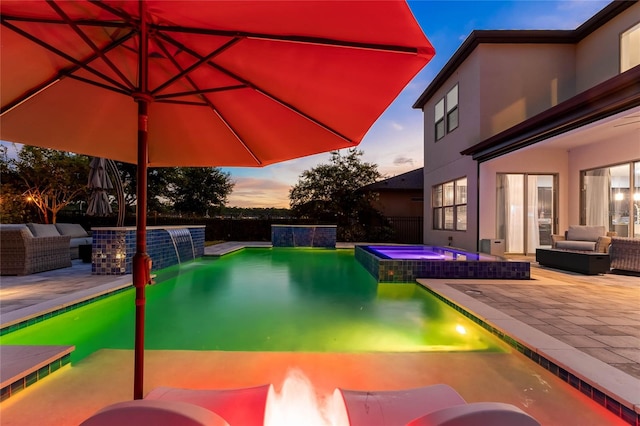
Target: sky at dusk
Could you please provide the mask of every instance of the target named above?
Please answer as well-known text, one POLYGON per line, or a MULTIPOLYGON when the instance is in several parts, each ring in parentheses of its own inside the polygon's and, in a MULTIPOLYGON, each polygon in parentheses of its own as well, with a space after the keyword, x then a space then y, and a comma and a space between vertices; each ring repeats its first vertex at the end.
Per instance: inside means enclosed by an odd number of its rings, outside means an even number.
MULTIPOLYGON (((435 48, 436 54, 429 64, 418 74, 368 132, 358 148, 364 152, 363 161, 377 164, 380 172, 388 178, 423 166, 423 142, 422 111, 412 109, 412 105, 467 37, 475 29, 509 30, 522 29, 574 29, 587 20, 608 4, 610 0, 575 0, 457 1, 409 1, 409 5, 427 37, 435 48)), ((298 180, 302 172, 323 163, 329 163, 330 154, 319 154, 261 168, 226 168, 235 183, 234 191, 229 198, 228 206, 249 207, 288 207, 288 191, 298 180)))
MULTIPOLYGON (((412 105, 467 37, 475 29, 542 29, 574 29, 591 17, 608 4, 610 0, 530 0, 498 1, 481 0, 461 1, 452 0, 442 1, 418 0, 409 1, 409 5, 425 34, 436 50, 436 54, 426 67, 415 77, 372 127, 358 147, 364 152, 363 161, 377 164, 379 171, 386 177, 391 177, 423 166, 423 140, 422 111, 412 109, 412 105)), ((329 161, 330 154, 325 153, 260 168, 222 168, 230 173, 235 186, 229 197, 227 207, 272 207, 287 208, 289 204, 288 196, 290 188, 297 182, 302 172, 329 161)))

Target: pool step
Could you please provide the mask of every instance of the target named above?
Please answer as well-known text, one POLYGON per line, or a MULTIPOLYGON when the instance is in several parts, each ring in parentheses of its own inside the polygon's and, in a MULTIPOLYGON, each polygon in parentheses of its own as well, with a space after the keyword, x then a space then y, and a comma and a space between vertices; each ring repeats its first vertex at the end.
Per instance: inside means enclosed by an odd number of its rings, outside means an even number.
POLYGON ((54 372, 64 365, 70 363, 71 352, 75 351, 75 346, 0 346, 0 401, 4 401, 13 395, 54 372))

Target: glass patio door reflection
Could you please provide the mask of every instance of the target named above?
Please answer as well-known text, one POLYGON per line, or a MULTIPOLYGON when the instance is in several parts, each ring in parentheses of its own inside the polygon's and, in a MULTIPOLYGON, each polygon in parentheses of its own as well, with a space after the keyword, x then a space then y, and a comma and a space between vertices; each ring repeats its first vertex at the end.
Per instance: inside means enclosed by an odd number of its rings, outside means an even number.
POLYGON ((551 235, 554 231, 557 215, 555 197, 556 179, 555 175, 515 174, 497 174, 497 221, 498 239, 505 239, 505 249, 506 253, 523 254, 533 254, 538 247, 551 247, 551 235))

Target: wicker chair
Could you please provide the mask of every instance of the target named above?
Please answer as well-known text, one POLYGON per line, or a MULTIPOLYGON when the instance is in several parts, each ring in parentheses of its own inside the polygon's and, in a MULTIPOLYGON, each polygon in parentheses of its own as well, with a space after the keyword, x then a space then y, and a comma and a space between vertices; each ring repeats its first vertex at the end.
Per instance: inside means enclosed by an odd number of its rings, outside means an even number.
POLYGON ((627 271, 640 272, 640 239, 634 238, 612 237, 611 244, 609 251, 610 259, 610 265, 612 269, 627 271))
POLYGON ((69 254, 70 236, 35 237, 25 224, 2 224, 0 228, 0 275, 25 275, 59 268, 70 267, 72 263, 69 254))

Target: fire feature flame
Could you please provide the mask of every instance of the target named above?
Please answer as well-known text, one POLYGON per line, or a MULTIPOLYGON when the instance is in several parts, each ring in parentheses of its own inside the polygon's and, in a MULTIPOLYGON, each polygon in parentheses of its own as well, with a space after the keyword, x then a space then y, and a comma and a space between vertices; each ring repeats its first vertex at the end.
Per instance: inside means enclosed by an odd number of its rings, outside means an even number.
POLYGON ((318 395, 309 379, 299 369, 291 369, 287 373, 280 392, 276 392, 272 384, 267 395, 265 413, 264 426, 287 426, 291 425, 320 426, 350 426, 344 401, 340 392, 334 392, 332 396, 328 395, 318 395))

